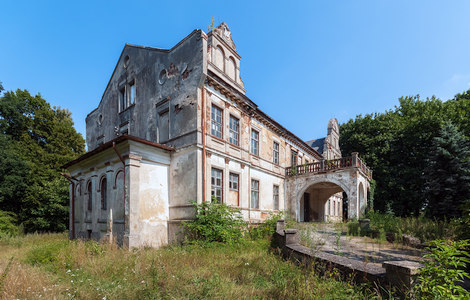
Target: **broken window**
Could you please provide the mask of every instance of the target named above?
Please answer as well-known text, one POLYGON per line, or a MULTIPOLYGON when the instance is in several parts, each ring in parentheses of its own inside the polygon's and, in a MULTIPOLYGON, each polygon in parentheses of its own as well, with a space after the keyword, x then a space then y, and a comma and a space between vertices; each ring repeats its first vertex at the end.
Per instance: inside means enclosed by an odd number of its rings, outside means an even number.
POLYGON ((229 126, 230 130, 229 135, 229 142, 233 144, 238 146, 239 144, 239 120, 236 118, 232 116, 230 116, 229 126))
POLYGON ((252 179, 251 182, 251 203, 250 207, 252 208, 259 209, 259 181, 257 180, 252 179))
POLYGON ((234 173, 229 173, 229 189, 231 190, 238 191, 239 185, 239 175, 234 173))
POLYGON ((107 208, 107 180, 105 177, 103 180, 102 178, 100 190, 101 192, 101 208, 102 210, 106 210, 107 208))
POLYGON ((91 180, 89 183, 88 181, 87 190, 88 196, 87 207, 88 211, 91 211, 92 209, 92 199, 93 201, 92 197, 93 193, 92 192, 92 185, 91 180))
POLYGON ((298 155, 299 154, 295 151, 291 150, 291 165, 293 166, 297 165, 298 155))
POLYGON ((279 186, 277 185, 273 185, 273 209, 275 210, 279 210, 279 186))
POLYGON ((169 109, 166 109, 166 110, 159 112, 158 119, 158 134, 159 138, 158 143, 162 143, 168 140, 169 138, 169 109))
POLYGON ((123 86, 119 91, 119 110, 120 112, 126 109, 127 107, 127 103, 125 90, 125 86, 123 86))
POLYGON ((219 138, 222 138, 222 132, 223 128, 222 123, 223 118, 222 117, 222 110, 215 106, 212 106, 211 117, 211 134, 219 138))
POLYGON ((217 203, 222 203, 223 199, 223 181, 222 177, 223 173, 222 170, 212 168, 211 177, 211 184, 212 188, 211 189, 211 198, 215 198, 217 203))
POLYGON ((131 105, 135 104, 135 81, 134 81, 129 84, 129 105, 131 105))
POLYGON ((275 142, 273 142, 273 161, 275 164, 279 164, 279 143, 275 142))
POLYGON ((251 133, 251 153, 258 156, 259 154, 259 132, 255 130, 252 130, 251 133))

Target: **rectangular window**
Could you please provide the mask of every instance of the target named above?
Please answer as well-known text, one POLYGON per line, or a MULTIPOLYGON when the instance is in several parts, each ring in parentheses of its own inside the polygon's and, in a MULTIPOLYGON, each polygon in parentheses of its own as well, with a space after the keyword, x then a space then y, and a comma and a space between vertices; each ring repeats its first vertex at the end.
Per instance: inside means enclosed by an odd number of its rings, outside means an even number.
POLYGON ((298 153, 295 151, 291 150, 291 165, 293 166, 297 165, 298 153))
POLYGON ((229 173, 229 189, 231 190, 238 191, 239 187, 239 175, 234 173, 229 173))
POLYGON ((251 203, 250 207, 253 208, 259 209, 259 181, 257 180, 252 179, 251 182, 251 203))
POLYGON ((125 86, 119 90, 119 111, 122 111, 126 109, 127 107, 126 99, 125 86))
POLYGON ((333 215, 336 215, 336 201, 333 200, 333 215))
POLYGON ((279 210, 279 186, 277 185, 273 185, 273 209, 275 210, 279 210))
POLYGON ((222 121, 223 120, 222 115, 222 110, 215 106, 212 106, 211 115, 211 134, 219 138, 222 138, 222 132, 223 128, 222 121))
POLYGON ((273 142, 273 161, 275 164, 279 164, 279 143, 275 142, 273 142))
POLYGON ((223 181, 222 177, 223 173, 222 171, 218 169, 212 168, 211 177, 211 187, 212 185, 211 192, 211 198, 215 197, 215 201, 218 203, 222 203, 223 199, 223 181))
POLYGON ((229 135, 229 141, 230 143, 238 146, 239 144, 239 120, 236 118, 232 116, 230 116, 229 127, 230 128, 229 135))
POLYGON ((135 104, 135 82, 133 82, 129 84, 129 105, 131 105, 135 104))
POLYGON ((160 112, 159 111, 157 123, 158 121, 158 143, 162 143, 168 140, 169 138, 169 110, 167 109, 165 110, 160 112))
POLYGON ((259 155, 259 132, 255 130, 252 130, 251 133, 251 153, 255 155, 259 155))

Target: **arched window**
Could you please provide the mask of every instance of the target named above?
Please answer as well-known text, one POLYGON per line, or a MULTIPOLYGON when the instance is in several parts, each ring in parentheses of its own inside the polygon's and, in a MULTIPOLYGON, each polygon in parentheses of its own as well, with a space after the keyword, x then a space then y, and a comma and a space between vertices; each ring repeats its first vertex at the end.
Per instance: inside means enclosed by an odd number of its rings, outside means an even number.
POLYGON ((92 182, 90 182, 92 181, 88 182, 87 187, 88 199, 87 204, 87 208, 90 212, 92 209, 92 204, 93 196, 92 198, 93 193, 92 186, 92 182))
POLYGON ((102 178, 100 190, 101 192, 101 208, 102 210, 106 210, 107 208, 107 180, 105 177, 103 180, 102 178))
POLYGON ((219 46, 217 46, 215 53, 215 60, 214 60, 216 67, 223 71, 224 71, 224 65, 225 57, 223 49, 219 46))
POLYGON ((228 77, 229 77, 235 81, 236 81, 236 64, 233 58, 234 57, 230 57, 227 61, 226 69, 226 73, 228 77))

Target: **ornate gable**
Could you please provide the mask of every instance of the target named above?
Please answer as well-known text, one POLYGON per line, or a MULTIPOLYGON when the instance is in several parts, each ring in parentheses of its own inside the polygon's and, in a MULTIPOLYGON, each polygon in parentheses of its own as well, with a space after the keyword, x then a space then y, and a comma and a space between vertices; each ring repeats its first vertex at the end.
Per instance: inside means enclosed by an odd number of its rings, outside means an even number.
POLYGON ((213 34, 217 35, 219 37, 227 43, 232 49, 236 51, 236 47, 232 39, 230 30, 225 22, 222 22, 221 24, 214 29, 213 30, 213 34))

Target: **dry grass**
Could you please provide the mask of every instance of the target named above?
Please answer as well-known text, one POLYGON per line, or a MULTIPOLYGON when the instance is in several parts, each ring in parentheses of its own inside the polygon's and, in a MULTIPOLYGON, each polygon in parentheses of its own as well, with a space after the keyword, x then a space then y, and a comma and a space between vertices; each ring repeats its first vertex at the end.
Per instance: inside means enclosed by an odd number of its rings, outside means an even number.
POLYGON ((23 237, 0 240, 0 273, 4 270, 10 258, 15 257, 6 279, 2 295, 3 299, 159 299, 222 299, 249 298, 264 299, 269 298, 292 299, 364 299, 369 292, 329 277, 318 277, 313 270, 306 270, 281 259, 275 254, 270 252, 267 240, 247 241, 239 245, 231 246, 218 244, 169 247, 159 250, 151 249, 127 250, 107 245, 100 245, 94 242, 68 241, 64 234, 52 234, 48 235, 30 235, 23 237))

